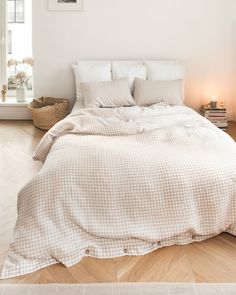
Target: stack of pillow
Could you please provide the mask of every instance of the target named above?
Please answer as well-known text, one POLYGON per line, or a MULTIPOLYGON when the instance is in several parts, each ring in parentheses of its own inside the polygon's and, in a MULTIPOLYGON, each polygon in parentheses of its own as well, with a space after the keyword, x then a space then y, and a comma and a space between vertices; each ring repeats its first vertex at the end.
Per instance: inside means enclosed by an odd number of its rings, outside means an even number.
POLYGON ((163 102, 168 105, 182 105, 184 96, 184 79, 185 71, 183 66, 173 62, 157 62, 153 61, 147 62, 129 62, 125 61, 111 62, 81 61, 73 66, 76 83, 76 94, 79 107, 93 108, 96 107, 120 107, 137 105, 142 106, 149 106, 153 104, 163 102))

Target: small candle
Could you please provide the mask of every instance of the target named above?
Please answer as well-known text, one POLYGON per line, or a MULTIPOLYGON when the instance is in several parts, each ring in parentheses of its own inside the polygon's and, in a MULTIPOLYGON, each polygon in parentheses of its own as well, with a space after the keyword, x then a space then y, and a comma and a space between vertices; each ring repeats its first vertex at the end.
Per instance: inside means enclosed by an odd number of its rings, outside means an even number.
POLYGON ((211 99, 210 104, 211 108, 217 108, 217 97, 214 93, 211 97, 211 99))
POLYGON ((216 102, 217 100, 217 96, 215 94, 211 96, 211 101, 215 102, 214 101, 216 102))

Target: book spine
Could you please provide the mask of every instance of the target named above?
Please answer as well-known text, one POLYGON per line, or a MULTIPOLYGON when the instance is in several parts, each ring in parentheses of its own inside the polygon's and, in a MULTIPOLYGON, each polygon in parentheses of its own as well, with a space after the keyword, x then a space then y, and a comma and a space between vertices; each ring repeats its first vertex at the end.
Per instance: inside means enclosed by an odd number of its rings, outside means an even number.
POLYGON ((205 115, 204 117, 210 120, 218 120, 216 119, 223 120, 227 120, 227 117, 225 116, 207 116, 205 115))
POLYGON ((205 116, 205 118, 215 120, 219 118, 221 120, 226 120, 226 116, 205 116))
POLYGON ((217 107, 215 108, 211 108, 210 104, 206 104, 208 105, 203 105, 202 108, 204 108, 206 110, 225 110, 226 112, 226 108, 223 106, 217 105, 217 107))
POLYGON ((213 123, 218 124, 228 124, 228 122, 226 121, 216 121, 213 123))
POLYGON ((228 127, 228 124, 226 123, 215 123, 213 124, 217 127, 222 127, 223 128, 228 127))
POLYGON ((226 111, 207 111, 203 110, 204 113, 209 114, 226 114, 226 111))
POLYGON ((202 108, 206 111, 218 111, 216 112, 221 111, 226 111, 226 109, 221 108, 223 109, 216 109, 206 108, 202 108))

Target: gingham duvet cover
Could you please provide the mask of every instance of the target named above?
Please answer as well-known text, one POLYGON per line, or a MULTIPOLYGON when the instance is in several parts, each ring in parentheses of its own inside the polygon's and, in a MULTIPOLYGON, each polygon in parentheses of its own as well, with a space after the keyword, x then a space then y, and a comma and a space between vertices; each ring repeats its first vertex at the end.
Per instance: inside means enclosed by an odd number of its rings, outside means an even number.
POLYGON ((1 278, 8 278, 26 274, 56 263, 61 263, 69 267, 78 262, 85 256, 108 258, 129 255, 142 255, 162 247, 177 244, 181 245, 210 238, 222 232, 227 232, 236 235, 236 145, 232 139, 199 115, 187 107, 174 107, 158 105, 145 108, 135 107, 112 109, 86 109, 76 112, 53 127, 44 137, 38 147, 34 159, 45 162, 39 174, 20 191, 18 198, 18 217, 11 246, 1 273, 1 278))

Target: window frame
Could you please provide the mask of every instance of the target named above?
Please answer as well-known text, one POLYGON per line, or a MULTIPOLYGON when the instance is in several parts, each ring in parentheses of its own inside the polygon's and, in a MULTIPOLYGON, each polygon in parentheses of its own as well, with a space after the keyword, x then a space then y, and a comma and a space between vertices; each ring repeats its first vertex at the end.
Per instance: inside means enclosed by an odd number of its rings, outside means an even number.
POLYGON ((8 42, 7 45, 7 51, 8 55, 11 55, 12 53, 12 29, 11 31, 8 27, 7 34, 8 41, 7 39, 8 42))
POLYGON ((6 0, 2 1, 0 1, 0 20, 1 24, 0 31, 0 74, 0 85, 2 89, 2 85, 7 84, 7 7, 6 3, 7 4, 6 0))
MULTIPOLYGON (((9 0, 0 0, 0 89, 0 93, 3 85, 8 85, 7 69, 8 53, 8 21, 7 17, 8 13, 7 7, 7 1, 9 0)), ((27 97, 33 97, 34 93, 34 78, 32 74, 32 81, 33 89, 27 91, 27 97)), ((9 97, 16 97, 16 91, 14 90, 8 90, 7 95, 9 97)), ((1 100, 1 92, 0 94, 0 102, 1 100)))
POLYGON ((25 22, 25 0, 21 0, 23 3, 22 2, 23 6, 23 21, 17 21, 18 17, 17 19, 17 4, 16 2, 20 0, 6 0, 8 1, 12 1, 14 6, 14 21, 12 22, 8 20, 8 23, 13 24, 24 24, 25 22))

